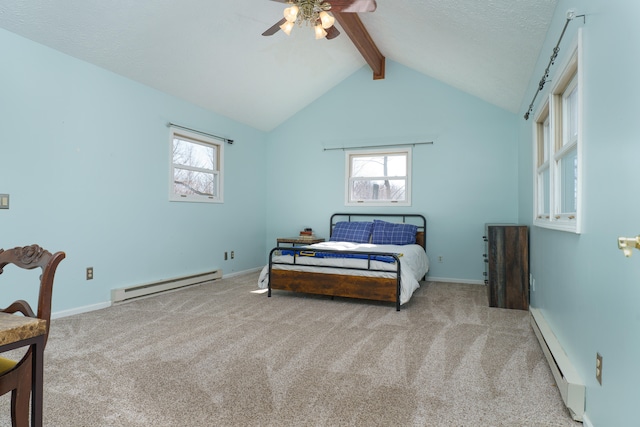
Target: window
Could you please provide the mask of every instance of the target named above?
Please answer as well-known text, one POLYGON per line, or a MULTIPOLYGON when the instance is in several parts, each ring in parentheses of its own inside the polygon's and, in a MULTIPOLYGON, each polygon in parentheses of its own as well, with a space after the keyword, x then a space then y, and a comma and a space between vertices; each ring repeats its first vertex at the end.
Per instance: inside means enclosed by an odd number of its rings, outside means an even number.
POLYGON ((222 203, 222 181, 223 145, 213 138, 173 127, 170 127, 171 168, 170 175, 170 200, 175 201, 222 203))
POLYGON ((536 124, 537 164, 537 196, 536 200, 537 212, 537 218, 550 219, 550 173, 549 150, 549 141, 550 135, 548 111, 548 102, 536 124))
POLYGON ((362 205, 373 206, 389 206, 394 205, 410 206, 411 148, 402 148, 404 149, 365 151, 346 151, 346 195, 345 205, 350 206, 362 205))
POLYGON ((543 227, 580 233, 581 165, 580 149, 581 145, 581 113, 582 109, 580 67, 581 31, 572 46, 569 57, 563 66, 559 70, 558 77, 547 99, 536 116, 534 125, 535 169, 535 211, 534 224, 543 227))

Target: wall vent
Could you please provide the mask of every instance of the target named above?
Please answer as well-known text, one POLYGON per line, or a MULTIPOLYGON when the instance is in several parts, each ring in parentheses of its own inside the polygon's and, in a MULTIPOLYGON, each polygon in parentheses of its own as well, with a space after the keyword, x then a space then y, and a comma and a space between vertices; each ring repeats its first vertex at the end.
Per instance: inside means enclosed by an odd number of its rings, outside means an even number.
POLYGON ((115 303, 135 298, 149 295, 170 290, 201 283, 222 278, 222 270, 215 270, 208 272, 161 281, 140 285, 116 289, 111 290, 111 301, 115 303))
POLYGON ((563 400, 573 419, 577 421, 582 421, 585 407, 585 386, 577 372, 544 318, 539 310, 535 308, 530 308, 531 325, 536 335, 550 367, 563 400))

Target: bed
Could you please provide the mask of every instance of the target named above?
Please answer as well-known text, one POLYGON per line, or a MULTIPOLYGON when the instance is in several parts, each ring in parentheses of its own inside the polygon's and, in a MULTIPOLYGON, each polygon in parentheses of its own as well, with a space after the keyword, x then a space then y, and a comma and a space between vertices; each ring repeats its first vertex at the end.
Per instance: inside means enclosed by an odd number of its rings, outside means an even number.
POLYGON ((419 214, 379 214, 337 213, 330 217, 330 238, 326 242, 294 247, 276 247, 270 251, 268 263, 259 275, 259 288, 268 289, 267 295, 271 298, 272 290, 277 290, 380 301, 393 302, 397 310, 410 299, 429 269, 429 261, 426 252, 426 218, 419 214))

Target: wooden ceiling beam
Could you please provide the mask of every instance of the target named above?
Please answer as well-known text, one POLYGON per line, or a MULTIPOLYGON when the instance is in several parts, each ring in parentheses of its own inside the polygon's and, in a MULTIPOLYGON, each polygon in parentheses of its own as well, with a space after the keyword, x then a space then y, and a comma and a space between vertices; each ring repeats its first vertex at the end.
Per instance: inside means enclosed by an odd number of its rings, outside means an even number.
POLYGON ((379 50, 359 17, 357 13, 343 13, 335 12, 333 14, 344 31, 349 37, 373 71, 373 80, 384 79, 385 75, 385 58, 379 50))

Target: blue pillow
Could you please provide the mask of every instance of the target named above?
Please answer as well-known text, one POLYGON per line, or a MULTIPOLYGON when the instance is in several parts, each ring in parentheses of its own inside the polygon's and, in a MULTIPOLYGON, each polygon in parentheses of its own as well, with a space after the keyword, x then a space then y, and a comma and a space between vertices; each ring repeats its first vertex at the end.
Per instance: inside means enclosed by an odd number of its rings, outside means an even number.
POLYGON ((335 224, 330 239, 332 241, 339 241, 357 243, 369 243, 373 224, 372 222, 354 222, 340 221, 335 224))
POLYGON ((417 225, 397 223, 391 223, 374 219, 372 234, 372 244, 400 245, 415 244, 416 242, 417 225))

